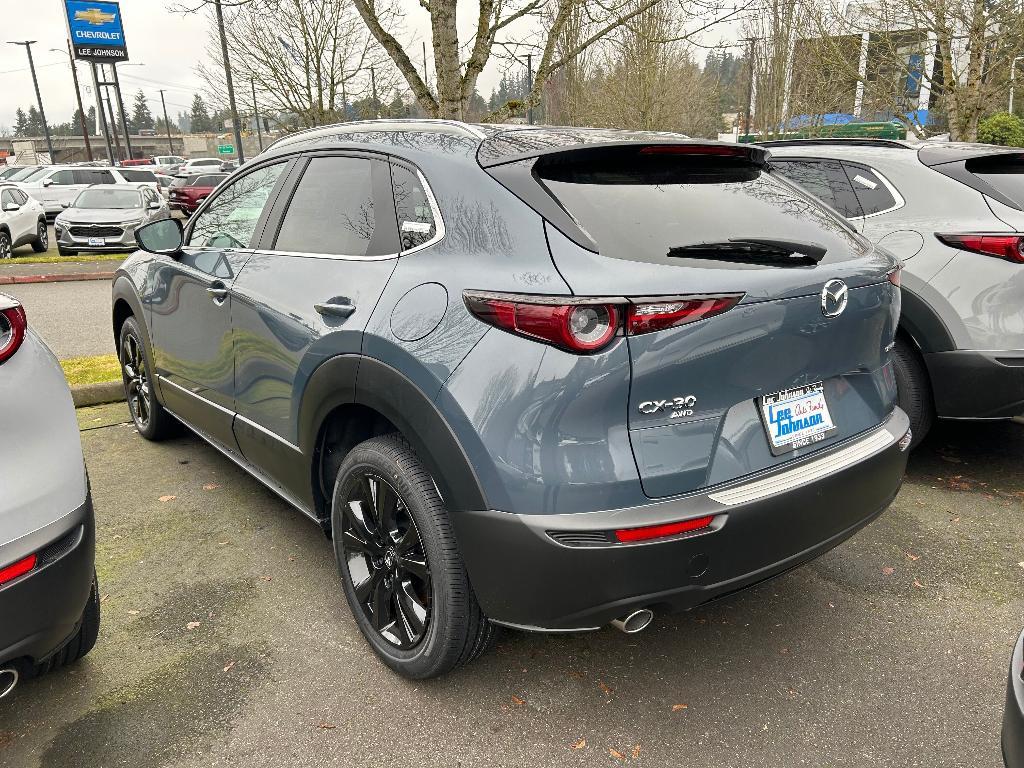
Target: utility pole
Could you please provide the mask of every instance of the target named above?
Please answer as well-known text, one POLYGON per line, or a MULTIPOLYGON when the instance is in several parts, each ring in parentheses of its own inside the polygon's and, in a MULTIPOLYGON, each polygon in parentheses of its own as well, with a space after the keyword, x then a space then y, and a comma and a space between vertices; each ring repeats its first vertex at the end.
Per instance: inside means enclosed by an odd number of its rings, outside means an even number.
POLYGON ((103 106, 102 92, 100 91, 99 78, 97 71, 97 64, 90 61, 90 65, 95 92, 97 109, 97 118, 101 127, 105 142, 109 165, 114 165, 114 154, 111 146, 110 131, 107 123, 106 116, 103 106))
POLYGON ((109 124, 112 126, 110 131, 113 136, 115 146, 116 160, 111 164, 116 165, 120 162, 122 153, 119 136, 116 127, 116 122, 112 105, 108 94, 102 98, 109 116, 109 124))
MULTIPOLYGON (((70 40, 67 41, 67 53, 69 60, 74 86, 77 104, 80 116, 81 129, 88 161, 93 161, 93 157, 87 121, 84 111, 79 82, 77 74, 77 67, 73 54, 70 40)), ((60 49, 49 49, 54 52, 63 53, 60 49)))
POLYGON ((534 114, 531 96, 533 88, 532 54, 527 54, 527 99, 530 100, 530 104, 527 115, 529 124, 534 125, 534 114))
POLYGON ((130 138, 130 130, 125 111, 123 102, 121 89, 117 72, 116 63, 112 62, 110 66, 113 72, 113 80, 115 87, 115 93, 124 134, 127 155, 127 159, 133 159, 133 154, 130 138))
POLYGON ((379 119, 381 117, 380 112, 377 91, 375 73, 375 69, 372 65, 370 68, 372 89, 372 93, 374 116, 379 119))
POLYGON ((35 69, 34 64, 31 46, 38 41, 32 40, 24 41, 7 41, 11 44, 23 46, 27 52, 31 73, 36 94, 38 107, 43 125, 47 148, 50 158, 51 163, 56 162, 48 124, 46 119, 35 69))
POLYGON ((222 56, 231 117, 236 145, 236 157, 239 165, 244 164, 244 154, 238 114, 229 59, 228 47, 221 0, 214 0, 222 56))
POLYGON ((256 98, 255 85, 254 81, 250 81, 252 92, 252 98, 258 138, 259 151, 262 153, 263 149, 262 130, 260 123, 260 119, 258 110, 258 106, 256 98))
POLYGON ((172 140, 171 138, 170 125, 167 113, 164 94, 165 90, 160 88, 159 92, 161 97, 162 109, 165 122, 165 126, 167 137, 169 154, 174 155, 172 140))

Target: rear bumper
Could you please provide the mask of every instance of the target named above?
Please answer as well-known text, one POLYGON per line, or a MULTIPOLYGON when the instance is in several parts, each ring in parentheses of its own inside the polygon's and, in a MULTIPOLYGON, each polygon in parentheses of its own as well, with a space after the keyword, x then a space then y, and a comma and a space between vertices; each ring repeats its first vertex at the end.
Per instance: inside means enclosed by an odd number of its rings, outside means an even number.
POLYGON ((1001 419, 1024 415, 1024 353, 1019 351, 989 352, 959 350, 924 355, 930 376, 937 415, 941 418, 982 419, 1001 419))
POLYGON ((1024 768, 1024 633, 1022 633, 1015 646, 1011 659, 1011 665, 1007 687, 1007 693, 1001 738, 1003 757, 1006 768, 1024 768))
POLYGON ((522 515, 493 511, 452 513, 454 528, 476 594, 485 613, 496 622, 522 628, 552 631, 593 629, 642 606, 659 611, 686 610, 780 574, 830 550, 880 514, 890 503, 900 487, 908 455, 900 442, 910 428, 906 414, 897 409, 881 427, 808 458, 697 494, 634 508, 565 515, 522 515), (710 515, 715 519, 709 529, 648 543, 618 544, 605 533, 620 528, 654 525, 710 515))
POLYGON ((0 664, 26 658, 37 664, 62 648, 77 630, 90 593, 94 570, 95 528, 91 496, 87 496, 84 504, 54 524, 32 535, 40 539, 28 548, 39 557, 39 563, 34 570, 0 588, 0 664))

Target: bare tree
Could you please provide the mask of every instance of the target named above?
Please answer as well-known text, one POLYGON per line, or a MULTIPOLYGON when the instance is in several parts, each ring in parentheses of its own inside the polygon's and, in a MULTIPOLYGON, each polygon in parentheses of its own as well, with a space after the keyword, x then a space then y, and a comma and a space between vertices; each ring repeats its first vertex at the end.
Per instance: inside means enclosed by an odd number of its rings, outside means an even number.
MULTIPOLYGON (((506 104, 487 117, 495 121, 505 120, 511 113, 538 103, 549 78, 611 32, 630 22, 645 11, 668 0, 478 0, 474 35, 464 45, 459 37, 457 19, 457 0, 420 0, 420 6, 429 13, 436 82, 436 94, 429 89, 387 19, 378 0, 353 0, 368 29, 385 50, 405 79, 423 111, 432 116, 455 119, 463 118, 480 75, 495 53, 513 57, 529 52, 534 54, 533 87, 523 103, 506 104), (560 45, 567 24, 581 8, 588 16, 588 33, 574 45, 560 45), (525 28, 529 30, 522 38, 516 38, 511 30, 525 28)), ((706 26, 736 14, 735 9, 710 20, 706 26)))
MULTIPOLYGON (((349 0, 251 0, 233 11, 230 21, 229 55, 236 78, 243 84, 240 92, 244 94, 254 86, 261 105, 271 111, 296 115, 301 126, 306 127, 344 120, 344 104, 371 95, 371 67, 374 71, 378 100, 390 95, 400 80, 389 59, 370 36, 349 0)), ((207 51, 213 66, 198 65, 197 70, 206 83, 212 101, 225 92, 219 38, 212 31, 207 51)), ((243 96, 242 103, 251 109, 250 99, 243 96)))

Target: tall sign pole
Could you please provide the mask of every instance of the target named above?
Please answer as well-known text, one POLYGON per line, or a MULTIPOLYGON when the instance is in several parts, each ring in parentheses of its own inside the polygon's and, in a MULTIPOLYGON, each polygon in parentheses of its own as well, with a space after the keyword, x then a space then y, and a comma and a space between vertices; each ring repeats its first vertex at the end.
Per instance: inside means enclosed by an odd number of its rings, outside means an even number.
POLYGON ((31 73, 36 94, 39 111, 43 125, 46 142, 51 164, 56 162, 48 124, 46 119, 35 69, 31 46, 38 41, 32 40, 25 41, 7 41, 12 44, 23 46, 27 52, 31 73))
POLYGON ((130 127, 126 116, 119 79, 116 68, 116 63, 111 63, 111 69, 113 73, 113 80, 120 119, 124 134, 127 155, 127 159, 133 159, 133 153, 130 136, 130 127))
POLYGON ((161 99, 163 114, 165 122, 165 126, 167 137, 169 154, 174 155, 170 129, 170 124, 168 118, 164 94, 166 90, 160 89, 159 91, 161 99))
POLYGON ((92 75, 94 89, 97 99, 97 116, 102 129, 102 133, 104 137, 108 161, 112 165, 114 166, 115 158, 111 144, 111 138, 109 129, 103 104, 104 100, 100 88, 100 82, 96 62, 90 62, 90 68, 92 75))
POLYGON ((84 111, 78 77, 76 63, 73 54, 70 40, 68 40, 68 49, 69 61, 72 73, 76 97, 79 113, 84 143, 88 160, 93 161, 93 156, 89 134, 87 119, 84 111))

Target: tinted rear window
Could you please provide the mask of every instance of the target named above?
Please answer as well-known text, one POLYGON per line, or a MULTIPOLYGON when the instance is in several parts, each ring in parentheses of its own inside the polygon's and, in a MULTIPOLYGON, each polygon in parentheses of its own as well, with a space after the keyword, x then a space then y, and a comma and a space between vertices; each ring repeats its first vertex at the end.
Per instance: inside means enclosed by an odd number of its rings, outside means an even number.
POLYGON ((138 170, 122 169, 121 174, 128 182, 155 182, 156 178, 152 171, 144 170, 138 170))
POLYGON ((1024 156, 1014 156, 1010 158, 998 156, 975 159, 967 162, 967 170, 1008 198, 1016 202, 1019 208, 1024 209, 1024 156))
MULTIPOLYGON (((534 169, 541 181, 597 243, 602 255, 652 263, 680 263, 689 259, 685 248, 728 245, 732 239, 764 238, 815 243, 830 250, 825 260, 839 260, 864 251, 860 240, 847 223, 790 184, 758 165, 742 159, 701 156, 641 155, 634 151, 593 153, 581 151, 539 161, 534 169)), ((726 249, 716 261, 732 261, 726 249)))

